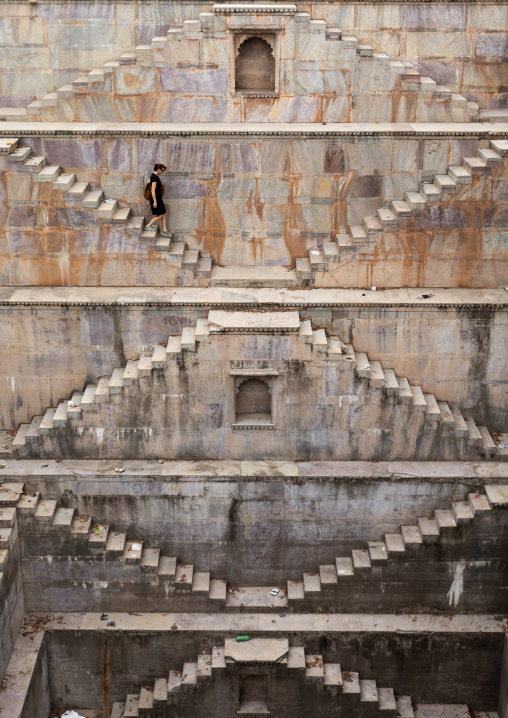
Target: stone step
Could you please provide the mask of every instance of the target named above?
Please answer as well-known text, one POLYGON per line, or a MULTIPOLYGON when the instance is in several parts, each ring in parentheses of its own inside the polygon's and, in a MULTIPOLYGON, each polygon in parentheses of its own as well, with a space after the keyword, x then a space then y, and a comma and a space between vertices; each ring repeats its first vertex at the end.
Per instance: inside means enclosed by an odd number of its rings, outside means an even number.
POLYGON ((69 99, 74 97, 74 89, 72 84, 67 84, 57 89, 56 93, 58 99, 69 99))
POLYGON ((2 137, 0 140, 0 155, 10 155, 19 147, 20 139, 19 137, 2 137))
POLYGON ((126 543, 126 534, 121 532, 111 532, 110 530, 106 545, 106 554, 109 554, 113 558, 119 558, 123 557, 126 543))
POLYGON ((48 408, 45 413, 41 422, 39 425, 39 431, 41 435, 49 433, 53 428, 53 418, 56 412, 57 408, 48 408))
POLYGON ((468 503, 474 516, 476 517, 477 513, 481 514, 483 512, 492 510, 486 494, 476 493, 468 493, 468 503))
POLYGON ((136 63, 136 54, 131 52, 128 52, 124 53, 120 56, 119 61, 120 66, 124 66, 137 64, 136 63))
POLYGON ((192 585, 192 593, 198 594, 209 595, 210 587, 210 572, 194 572, 193 576, 192 585))
POLYGON ((118 204, 117 200, 107 199, 99 204, 97 211, 97 217, 102 220, 108 221, 112 221, 114 215, 118 209, 118 204))
POLYGON ((199 259, 199 250, 190 249, 185 251, 182 258, 182 269, 185 269, 195 271, 197 270, 199 259))
POLYGON ((342 44, 344 48, 354 48, 356 49, 359 43, 357 38, 353 36, 342 36, 342 44))
POLYGON ((173 241, 168 237, 162 236, 161 239, 168 240, 170 241, 169 247, 167 250, 168 258, 173 261, 178 262, 182 262, 185 253, 187 249, 187 245, 185 242, 181 242, 173 241))
POLYGON ((43 418, 43 416, 37 416, 32 419, 29 430, 28 428, 25 438, 27 444, 38 443, 40 439, 40 432, 39 428, 43 418))
POLYGON ((342 675, 343 683, 342 691, 343 695, 359 696, 361 692, 359 674, 356 672, 347 671, 343 671, 342 675))
POLYGON ((463 158, 463 167, 468 170, 472 175, 477 174, 487 174, 491 171, 486 162, 478 157, 467 157, 463 158))
POLYGON ((167 35, 165 36, 153 37, 151 43, 151 48, 156 49, 164 49, 166 45, 168 40, 167 35))
POLYGON ((154 683, 153 700, 153 704, 154 708, 160 707, 167 702, 168 688, 168 684, 166 679, 162 678, 157 678, 154 683))
POLYGON ((371 45, 367 44, 359 44, 357 47, 357 51, 358 55, 365 57, 370 57, 373 55, 374 49, 371 45))
POLYGON ((209 596, 210 600, 217 601, 225 602, 227 597, 227 581, 223 579, 212 579, 210 582, 209 596))
POLYGON ((141 241, 145 241, 153 243, 157 240, 159 236, 158 227, 154 226, 150 227, 144 227, 141 233, 139 238, 141 241))
POLYGON ((328 340, 327 354, 329 359, 336 360, 343 360, 343 357, 340 340, 335 338, 331 337, 328 340))
POLYGON ((196 347, 195 327, 184 327, 182 330, 181 339, 180 337, 181 348, 190 351, 195 351, 196 347))
POLYGON ((125 708, 125 702, 114 702, 112 706, 112 709, 110 718, 124 718, 125 712, 124 714, 125 708))
POLYGON ((94 69, 88 73, 88 84, 102 83, 104 82, 105 74, 104 69, 94 69))
POLYGON ((67 419, 78 419, 82 418, 82 412, 81 403, 84 393, 85 392, 73 392, 71 399, 67 403, 67 419))
POLYGON ((449 100, 451 99, 452 92, 451 91, 448 87, 440 85, 438 85, 435 89, 433 95, 436 98, 444 99, 449 100))
POLYGON ((398 396, 399 392, 399 386, 396 375, 393 369, 384 369, 384 378, 385 380, 384 387, 386 391, 389 395, 398 396))
POLYGON ((414 409, 419 409, 426 412, 428 407, 427 408, 427 403, 423 394, 421 387, 417 385, 410 385, 410 390, 412 394, 413 398, 412 404, 414 409))
POLYGON ((104 193, 100 190, 87 191, 84 196, 82 202, 84 208, 98 209, 102 202, 104 197, 104 193))
POLYGON ((420 89, 424 92, 429 92, 433 93, 437 87, 437 83, 431 78, 427 76, 420 76, 420 89))
POLYGON ((58 96, 57 92, 53 92, 47 94, 43 96, 41 101, 43 108, 50 107, 56 107, 58 104, 58 96))
POLYGON ((0 509, 0 529, 11 528, 13 527, 16 517, 16 511, 19 510, 19 501, 17 506, 7 506, 0 509))
POLYGON ((442 193, 440 189, 436 185, 432 183, 422 183, 420 190, 422 195, 424 196, 426 202, 432 202, 441 201, 442 197, 442 193))
POLYGON ((482 110, 479 114, 479 122, 504 123, 508 123, 508 109, 495 109, 493 110, 482 110))
POLYGON ((412 214, 411 208, 406 202, 395 200, 391 202, 391 207, 393 212, 398 220, 402 220, 411 218, 412 214))
POLYGON ((370 386, 374 388, 384 388, 385 384, 385 378, 383 370, 380 362, 375 360, 370 360, 370 386))
POLYGON ((335 565, 332 564, 328 565, 319 565, 319 577, 320 585, 322 589, 326 589, 331 587, 335 587, 337 583, 337 573, 335 565))
POLYGON ((64 199, 69 200, 82 201, 89 190, 89 182, 75 182, 68 191, 64 192, 64 199))
POLYGON ((391 533, 383 535, 387 549, 389 555, 399 555, 399 556, 405 552, 405 545, 403 537, 401 533, 391 533))
POLYGON ((447 174, 445 175, 434 175, 434 182, 435 186, 439 189, 441 193, 453 193, 457 191, 457 184, 455 180, 447 174))
POLYGON ((417 549, 423 542, 418 525, 406 525, 401 527, 401 534, 404 545, 405 550, 417 549))
POLYGON ((57 190, 64 192, 68 192, 75 183, 76 181, 76 175, 73 173, 61 173, 57 178, 52 185, 52 189, 57 190))
POLYGON ((377 688, 376 681, 372 680, 364 680, 360 679, 360 701, 364 703, 373 703, 378 704, 379 700, 377 688))
POLYGON ((452 107, 455 107, 464 108, 467 106, 468 102, 467 98, 461 95, 453 92, 450 99, 452 107))
POLYGON ((448 169, 448 173, 453 180, 458 184, 472 184, 472 175, 470 171, 464 167, 460 166, 450 166, 448 169))
POLYGON ((127 694, 126 701, 124 711, 123 718, 137 718, 139 715, 139 694, 127 694))
POLYGON ((76 538, 83 537, 87 539, 89 538, 90 530, 92 522, 92 517, 85 515, 75 515, 72 522, 71 527, 71 536, 76 538))
POLYGON ((67 425, 68 402, 60 402, 53 417, 53 427, 62 427, 67 425))
POLYGON ((39 503, 35 512, 35 519, 42 522, 47 523, 52 523, 57 509, 58 500, 50 499, 42 499, 39 503))
POLYGON ((105 377, 100 377, 95 391, 94 398, 94 403, 100 403, 109 402, 110 399, 109 394, 109 387, 110 377, 104 376, 105 377))
POLYGON ((396 705, 399 718, 414 718, 414 714, 411 697, 407 696, 397 696, 395 700, 396 700, 396 705))
POLYGON ((109 534, 110 526, 108 525, 100 524, 95 527, 90 527, 90 531, 88 539, 90 549, 107 549, 107 546, 109 538, 109 534))
POLYGON ((135 235, 140 235, 143 231, 146 221, 144 217, 140 216, 130 216, 129 220, 126 226, 126 231, 135 235))
POLYGON ((305 594, 303 584, 303 580, 287 580, 287 596, 288 602, 299 601, 305 599, 305 594))
POLYGON ((157 573, 160 559, 160 548, 144 548, 142 552, 140 564, 141 571, 147 573, 157 573))
POLYGON ((406 192, 405 196, 405 200, 409 207, 414 211, 420 211, 424 209, 426 204, 426 200, 423 194, 416 192, 406 192))
POLYGON ((196 270, 196 277, 207 278, 211 278, 212 266, 212 257, 201 257, 200 255, 198 262, 196 270))
POLYGON ((491 148, 495 150, 502 157, 508 157, 508 139, 498 139, 494 140, 490 140, 490 144, 491 148))
POLYGON ((309 258, 297 258, 295 262, 296 275, 299 280, 304 280, 312 278, 312 273, 309 258))
POLYGON ((10 550, 14 544, 16 533, 12 528, 4 528, 0 530, 0 550, 10 550))
POLYGON ((506 485, 485 485, 485 493, 489 504, 491 508, 497 508, 501 507, 506 508, 508 505, 508 491, 506 485))
POLYGON ((182 687, 192 688, 197 685, 197 663, 191 662, 187 662, 183 664, 182 687))
POLYGON ((451 413, 453 417, 455 424, 455 434, 460 437, 466 437, 469 435, 469 431, 467 425, 463 416, 459 409, 455 408, 451 408, 451 413))
POLYGON ((457 526, 455 518, 451 510, 436 510, 434 513, 435 519, 438 525, 440 532, 449 532, 454 530, 457 526))
POLYGON ((124 385, 131 384, 138 380, 138 372, 137 368, 138 360, 128 360, 123 375, 123 379, 124 385))
POLYGON ((210 679, 212 678, 212 654, 199 654, 197 660, 197 680, 198 682, 210 679))
POLYGON ((126 564, 140 565, 143 551, 143 541, 133 540, 126 540, 123 557, 126 564))
POLYGON ((168 253, 169 254, 171 246, 171 238, 167 237, 163 235, 159 235, 153 247, 155 251, 168 253))
POLYGON ((117 209, 114 213, 112 217, 111 221, 116 224, 126 224, 129 222, 132 212, 131 208, 127 207, 122 207, 124 208, 117 209))
POLYGON ((389 64, 389 70, 390 74, 394 74, 399 75, 403 74, 405 71, 405 66, 403 62, 397 61, 390 61, 389 64))
POLYGON ((138 57, 143 57, 149 55, 150 55, 152 49, 152 45, 140 45, 135 48, 135 52, 138 57))
POLYGON ((159 560, 158 570, 158 574, 162 579, 173 580, 175 579, 177 564, 177 557, 170 557, 162 556, 159 560))
POLYGON ((180 354, 182 349, 181 344, 181 337, 177 336, 169 336, 166 348, 166 354, 167 358, 173 357, 180 354))
POLYGON ((485 163, 488 167, 494 166, 498 166, 503 164, 503 160, 502 156, 498 152, 493 149, 489 149, 479 149, 477 154, 480 160, 485 163))
POLYGON ((312 339, 312 347, 319 352, 326 352, 328 348, 328 343, 325 330, 322 328, 313 330, 312 339))
POLYGON ((441 415, 441 426, 444 428, 449 428, 453 430, 455 427, 455 421, 453 415, 449 406, 447 402, 442 402, 438 401, 437 404, 439 408, 441 415))
POLYGON ((23 163, 19 167, 20 171, 35 174, 39 173, 47 164, 47 156, 31 156, 23 163))
POLYGON ((368 235, 366 230, 362 225, 350 226, 350 235, 351 239, 354 244, 360 244, 365 243, 368 239, 368 235))
POLYGON ((382 226, 377 216, 367 216, 363 218, 363 225, 368 235, 376 234, 382 231, 382 226))
POLYGON ((95 397, 95 393, 98 385, 92 384, 88 384, 85 388, 82 398, 81 397, 80 407, 83 412, 90 411, 96 412, 95 397))
POLYGON ((399 393, 399 403, 408 404, 413 402, 413 394, 410 387, 408 379, 404 377, 398 377, 399 393))
POLYGON ((88 90, 88 76, 79 76, 79 77, 75 79, 72 81, 72 85, 74 92, 77 90, 88 90))
POLYGON ((355 571, 364 571, 371 568, 371 563, 369 553, 367 550, 359 550, 357 549, 352 551, 352 557, 353 567, 355 571))
POLYGON ((398 227, 398 221, 396 216, 390 209, 384 208, 379 208, 377 211, 377 216, 384 229, 394 229, 398 227))
POLYGON ((177 564, 175 576, 175 586, 178 590, 183 591, 190 591, 192 587, 193 577, 194 570, 192 565, 182 564, 177 564))
MULTIPOLYGON (((36 100, 29 104, 26 108, 26 114, 29 118, 32 117, 36 117, 41 115, 43 107, 42 105, 42 101, 36 100)), ((14 108, 17 110, 19 108, 14 108)), ((22 119, 21 117, 18 119, 22 119)))
POLYGON ((53 521, 53 526, 60 528, 70 529, 71 526, 74 519, 75 509, 73 508, 67 508, 62 507, 57 508, 53 521))
POLYGON ((324 686, 335 687, 342 688, 342 675, 341 668, 340 664, 336 663, 324 663, 324 678, 323 682, 324 686))
POLYGON ((489 456, 493 456, 496 449, 496 445, 487 427, 483 426, 477 426, 477 429, 480 434, 482 442, 482 448, 485 453, 489 456))
POLYGON ((424 543, 433 543, 439 540, 440 535, 439 526, 435 518, 418 518, 417 523, 420 534, 424 543))
POLYGON ((321 586, 320 577, 318 573, 303 573, 303 583, 304 593, 307 594, 308 593, 317 594, 321 592, 321 586))
POLYGON ((314 249, 315 250, 308 250, 308 255, 311 271, 326 271, 327 267, 327 263, 322 251, 314 249))
POLYGON ((356 352, 356 373, 359 377, 363 378, 370 379, 371 373, 371 366, 367 354, 364 352, 356 352))
POLYGON ((337 557, 335 560, 336 571, 338 580, 350 576, 354 575, 354 570, 353 561, 351 557, 337 557))
POLYGON ((299 337, 304 340, 306 344, 311 344, 313 339, 313 332, 312 328, 311 321, 307 319, 300 321, 300 327, 298 333, 299 337))
POLYGON ((62 172, 60 165, 46 165, 41 171, 33 176, 33 180, 36 182, 54 182, 62 172))
POLYGON ((151 364, 153 369, 163 369, 167 366, 166 345, 156 345, 152 353, 151 358, 151 364))
POLYGON ((26 435, 32 424, 20 424, 17 431, 15 436, 12 442, 12 447, 23 446, 26 444, 26 435))
POLYGON ((453 501, 451 510, 457 525, 465 524, 474 519, 474 515, 471 507, 468 501, 453 501))
POLYGON ((428 393, 423 395, 427 405, 427 409, 426 418, 432 420, 441 421, 441 412, 439 408, 438 404, 434 395, 428 393))
POLYGON ((137 366, 138 377, 143 377, 150 376, 152 371, 152 352, 142 352, 138 361, 137 366))
POLYGON ((110 395, 118 394, 122 392, 124 384, 123 376, 126 369, 119 367, 113 369, 112 375, 110 377, 108 386, 110 395))
POLYGON ((482 444, 482 438, 480 433, 473 419, 464 419, 468 430, 468 445, 479 446, 482 444))
POLYGON ((320 684, 324 679, 324 665, 322 656, 318 654, 305 654, 305 676, 306 680, 316 681, 320 684))
POLYGON ((16 163, 23 163, 27 161, 31 157, 32 153, 32 148, 28 146, 24 147, 16 147, 11 153, 7 155, 7 164, 16 163))
POLYGON ((369 556, 371 563, 382 563, 388 560, 388 553, 386 545, 383 541, 377 541, 373 542, 368 542, 368 548, 369 556))
POLYGON ((9 482, 0 484, 0 508, 7 506, 16 506, 18 503, 23 492, 24 484, 19 482, 13 483, 9 482))
POLYGON ((305 649, 302 647, 290 646, 288 651, 287 662, 287 668, 290 674, 297 673, 304 674, 306 666, 305 665, 305 649))

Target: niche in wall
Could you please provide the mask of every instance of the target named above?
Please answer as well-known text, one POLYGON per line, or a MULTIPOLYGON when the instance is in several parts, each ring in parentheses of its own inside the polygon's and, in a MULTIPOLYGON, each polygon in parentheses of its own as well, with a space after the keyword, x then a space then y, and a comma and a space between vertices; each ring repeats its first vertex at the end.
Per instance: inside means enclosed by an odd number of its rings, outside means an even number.
POLYGON ((247 377, 238 381, 236 392, 236 425, 272 425, 272 398, 270 386, 265 380, 255 377, 247 377))
POLYGON ((252 715, 269 714, 267 703, 267 675, 245 675, 240 677, 240 697, 238 714, 248 714, 252 715))
POLYGON ((236 36, 235 69, 235 92, 251 92, 255 93, 276 92, 276 71, 275 48, 276 44, 275 35, 243 35, 236 36))

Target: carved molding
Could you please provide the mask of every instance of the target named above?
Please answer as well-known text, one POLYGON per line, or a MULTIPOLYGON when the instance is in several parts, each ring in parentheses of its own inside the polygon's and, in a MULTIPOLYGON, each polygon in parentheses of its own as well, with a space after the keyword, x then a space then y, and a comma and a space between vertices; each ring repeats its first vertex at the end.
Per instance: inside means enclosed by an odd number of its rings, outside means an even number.
POLYGON ((239 3, 224 4, 217 4, 213 5, 214 12, 222 14, 264 14, 269 13, 281 15, 282 14, 290 15, 296 13, 297 9, 296 5, 290 4, 239 3))

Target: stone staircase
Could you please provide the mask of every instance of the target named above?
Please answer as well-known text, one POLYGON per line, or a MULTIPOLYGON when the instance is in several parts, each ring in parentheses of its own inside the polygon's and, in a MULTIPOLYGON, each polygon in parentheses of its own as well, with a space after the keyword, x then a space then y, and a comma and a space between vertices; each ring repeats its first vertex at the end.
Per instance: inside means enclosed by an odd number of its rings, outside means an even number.
POLYGON ((141 242, 149 243, 153 250, 164 254, 165 259, 178 264, 182 270, 190 271, 194 277, 210 278, 212 267, 212 258, 208 255, 202 255, 200 249, 190 249, 185 241, 177 241, 160 233, 157 226, 153 231, 145 227, 145 217, 135 216, 129 207, 120 207, 117 200, 106 198, 103 191, 99 189, 92 189, 89 182, 77 180, 75 173, 66 173, 60 165, 50 164, 46 155, 34 155, 32 146, 22 146, 20 138, 1 138, 0 143, 0 155, 6 156, 6 163, 22 173, 31 175, 33 182, 50 183, 53 190, 62 192, 64 201, 71 206, 78 206, 95 211, 96 216, 102 224, 114 227, 123 227, 127 233, 134 236, 141 242))
MULTIPOLYGON (((180 26, 170 28, 165 35, 153 37, 151 44, 137 46, 134 52, 123 53, 117 60, 109 61, 101 68, 97 68, 35 101, 24 108, 0 108, 0 119, 8 121, 111 121, 111 104, 94 103, 91 107, 87 97, 89 93, 112 93, 117 85, 116 71, 127 66, 158 67, 162 60, 173 61, 179 57, 178 41, 201 40, 205 37, 222 37, 224 30, 221 23, 224 6, 214 5, 214 12, 201 12, 197 20, 187 20, 180 26), (168 49, 171 56, 166 57, 168 49)), ((369 62, 370 67, 366 71, 371 75, 375 74, 375 91, 394 90, 394 83, 400 78, 400 88, 406 95, 414 90, 418 101, 422 101, 422 108, 417 107, 415 116, 399 118, 398 121, 414 121, 467 122, 478 115, 479 109, 477 104, 443 86, 438 85, 431 77, 422 77, 411 62, 396 60, 366 44, 336 27, 327 27, 325 20, 313 20, 308 12, 295 12, 294 17, 300 32, 323 36, 323 40, 336 43, 338 52, 342 57, 350 53, 363 62, 369 62)), ((365 118, 355 117, 354 112, 351 121, 369 121, 365 118)), ((129 121, 143 121, 142 117, 129 117, 129 121)), ((377 121, 389 121, 389 118, 378 118, 377 121)))
MULTIPOLYGON (((298 333, 299 339, 310 346, 317 356, 336 362, 342 362, 374 390, 381 390, 387 404, 397 403, 410 406, 411 411, 423 416, 426 425, 443 436, 452 437, 457 441, 465 441, 474 457, 508 461, 508 435, 502 434, 491 435, 486 426, 477 426, 474 419, 464 417, 458 408, 437 399, 434 394, 424 393, 419 385, 410 384, 408 378, 396 376, 393 369, 383 367, 378 360, 370 360, 365 352, 355 352, 352 345, 345 344, 336 337, 328 337, 323 328, 313 328, 309 320, 301 320, 298 333)), ((110 376, 101 376, 96 382, 86 384, 83 390, 74 391, 70 399, 60 401, 58 406, 47 408, 44 415, 33 417, 30 423, 20 425, 12 444, 12 449, 16 455, 33 456, 44 455, 44 436, 61 436, 65 429, 71 431, 79 427, 85 427, 85 417, 88 412, 97 413, 105 404, 122 401, 121 395, 132 384, 145 377, 151 376, 154 370, 165 369, 168 363, 185 352, 195 352, 200 341, 208 338, 219 331, 206 319, 199 319, 195 326, 184 327, 180 336, 169 335, 168 341, 140 354, 139 358, 128 360, 125 366, 114 368, 110 376)))
POLYGON ((387 563, 389 559, 404 559, 410 556, 415 556, 422 545, 437 543, 443 536, 452 534, 465 525, 470 525, 474 519, 496 508, 508 508, 508 485, 485 485, 485 493, 476 492, 468 494, 467 500, 452 502, 450 509, 435 511, 432 517, 418 518, 415 524, 401 526, 399 533, 386 533, 383 541, 368 542, 366 549, 352 550, 351 555, 335 558, 335 564, 320 565, 318 572, 304 573, 302 579, 287 581, 287 592, 288 604, 301 601, 308 597, 318 597, 324 592, 334 589, 341 590, 341 584, 356 573, 364 574, 375 566, 381 566, 387 563))
MULTIPOLYGON (((322 655, 306 653, 305 647, 289 647, 286 657, 280 663, 282 670, 286 667, 288 676, 298 677, 309 686, 321 691, 325 690, 334 698, 334 702, 343 705, 347 715, 370 716, 378 715, 387 718, 413 718, 418 715, 418 705, 413 706, 412 697, 396 695, 393 688, 378 686, 376 680, 361 678, 359 672, 346 670, 338 663, 325 662, 322 655)), ((128 694, 125 701, 113 703, 111 718, 134 718, 153 715, 181 699, 182 695, 191 693, 213 680, 224 676, 233 663, 226 659, 224 645, 215 645, 210 652, 199 654, 195 662, 185 662, 181 670, 170 670, 167 678, 157 678, 153 685, 142 686, 139 693, 128 694)), ((470 715, 466 705, 449 706, 440 707, 457 710, 446 714, 466 718, 470 715)), ((268 707, 261 710, 259 706, 253 706, 249 711, 246 707, 239 712, 254 715, 268 714, 268 707)), ((436 716, 444 714, 436 712, 436 716)))
POLYGON ((114 531, 112 524, 98 523, 90 515, 79 515, 76 509, 63 506, 61 500, 42 498, 40 492, 25 490, 24 483, 7 483, 0 486, 0 580, 2 567, 7 558, 7 553, 17 533, 15 524, 17 515, 34 520, 37 527, 50 526, 59 532, 67 532, 72 540, 79 544, 80 548, 95 558, 107 561, 117 561, 139 567, 141 574, 148 574, 151 579, 169 582, 173 584, 176 591, 187 592, 192 596, 208 597, 215 606, 226 605, 226 580, 212 579, 209 572, 196 571, 193 565, 179 563, 177 557, 161 555, 160 548, 149 548, 144 545, 144 541, 139 539, 128 539, 126 532, 114 531))
POLYGON ((348 258, 355 258, 359 253, 372 251, 372 246, 380 244, 384 232, 394 233, 400 228, 407 228, 419 213, 423 213, 429 204, 450 200, 462 185, 472 184, 474 177, 484 177, 489 175, 495 167, 503 164, 504 158, 508 157, 508 139, 496 139, 490 141, 490 148, 479 149, 475 157, 464 157, 461 165, 449 166, 446 174, 436 174, 431 182, 422 181, 419 192, 407 191, 403 200, 395 200, 381 205, 377 211, 377 216, 364 216, 362 225, 351 226, 348 234, 336 234, 335 241, 323 243, 322 248, 308 249, 308 258, 296 258, 296 273, 300 281, 314 280, 316 272, 327 271, 329 263, 336 263, 348 258))

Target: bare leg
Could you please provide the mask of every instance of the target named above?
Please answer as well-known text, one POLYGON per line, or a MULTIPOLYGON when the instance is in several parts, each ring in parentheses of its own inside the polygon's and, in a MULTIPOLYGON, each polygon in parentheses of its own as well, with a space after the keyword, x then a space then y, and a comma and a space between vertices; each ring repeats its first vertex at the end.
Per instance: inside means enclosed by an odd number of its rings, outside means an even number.
POLYGON ((146 223, 146 227, 150 227, 152 225, 160 219, 160 216, 154 216, 151 221, 147 224, 146 223))
POLYGON ((167 214, 166 212, 163 216, 162 214, 162 219, 163 231, 167 231, 166 220, 167 214))

